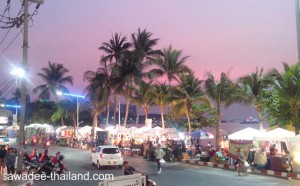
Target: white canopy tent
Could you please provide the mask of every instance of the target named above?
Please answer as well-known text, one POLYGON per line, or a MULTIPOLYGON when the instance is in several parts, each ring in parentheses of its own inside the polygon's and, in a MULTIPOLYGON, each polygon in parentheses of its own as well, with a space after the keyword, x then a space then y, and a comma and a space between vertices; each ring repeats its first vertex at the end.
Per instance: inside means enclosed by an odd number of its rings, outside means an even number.
POLYGON ((93 127, 87 125, 78 129, 78 132, 82 134, 90 133, 92 128, 93 127))
POLYGON ((232 140, 252 140, 257 136, 263 135, 265 133, 261 131, 250 127, 249 127, 247 128, 246 128, 235 133, 229 135, 228 138, 232 140))
POLYGON ((260 141, 288 141, 288 138, 294 137, 295 135, 295 133, 281 128, 278 128, 274 129, 265 133, 265 134, 256 135, 255 138, 255 140, 260 141))

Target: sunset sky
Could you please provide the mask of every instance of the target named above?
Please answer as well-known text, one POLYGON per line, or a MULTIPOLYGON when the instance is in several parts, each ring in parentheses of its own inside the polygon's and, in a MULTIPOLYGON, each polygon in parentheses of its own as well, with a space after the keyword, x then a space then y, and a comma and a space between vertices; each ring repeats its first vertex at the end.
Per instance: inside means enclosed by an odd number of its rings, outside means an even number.
MULTIPOLYGON (((45 0, 44 4, 39 9, 39 14, 33 17, 34 21, 29 34, 29 57, 31 89, 42 82, 35 75, 43 67, 47 65, 47 61, 63 63, 70 71, 70 75, 74 76, 74 86, 70 87, 70 91, 81 93, 86 85, 83 81, 83 73, 87 70, 95 70, 98 66, 101 53, 98 49, 102 42, 109 40, 112 33, 118 32, 129 36, 139 28, 148 30, 153 33, 155 37, 160 38, 158 48, 168 47, 171 43, 175 49, 183 50, 184 54, 191 56, 187 63, 196 73, 199 78, 203 80, 205 72, 210 71, 217 75, 221 72, 230 70, 232 79, 255 70, 256 66, 267 68, 281 68, 281 62, 295 63, 297 59, 295 13, 294 0, 166 0, 76 0, 45 0)), ((22 34, 0 58, 1 68, 0 66, 1 80, 8 78, 10 74, 11 65, 16 65, 22 61, 22 34)), ((14 37, 18 31, 15 27, 11 32, 9 36, 0 47, 0 53, 14 37)), ((12 14, 20 9, 21 3, 16 0, 12 2, 12 14)), ((2 12, 7 1, 0 1, 0 12, 2 12)), ((0 40, 4 35, 7 30, 0 30, 0 40)), ((35 6, 31 6, 31 12, 35 6)))

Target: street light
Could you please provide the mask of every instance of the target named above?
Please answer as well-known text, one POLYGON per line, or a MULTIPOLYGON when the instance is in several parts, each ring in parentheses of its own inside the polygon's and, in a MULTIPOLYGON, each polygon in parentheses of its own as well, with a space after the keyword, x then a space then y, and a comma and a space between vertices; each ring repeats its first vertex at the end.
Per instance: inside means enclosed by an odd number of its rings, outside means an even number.
MULTIPOLYGON (((18 79, 24 78, 26 75, 26 73, 24 69, 20 67, 15 67, 17 68, 14 68, 11 72, 12 75, 16 77, 16 83, 15 88, 17 92, 18 84, 18 79)), ((15 120, 15 124, 17 124, 18 120, 18 109, 16 106, 16 114, 15 114, 16 116, 15 120)))
POLYGON ((77 102, 76 107, 77 118, 75 119, 77 119, 76 122, 76 134, 78 140, 78 127, 80 123, 83 123, 81 122, 79 123, 79 99, 84 99, 85 97, 85 96, 73 94, 61 92, 62 91, 57 91, 56 94, 60 96, 66 96, 75 97, 77 102))

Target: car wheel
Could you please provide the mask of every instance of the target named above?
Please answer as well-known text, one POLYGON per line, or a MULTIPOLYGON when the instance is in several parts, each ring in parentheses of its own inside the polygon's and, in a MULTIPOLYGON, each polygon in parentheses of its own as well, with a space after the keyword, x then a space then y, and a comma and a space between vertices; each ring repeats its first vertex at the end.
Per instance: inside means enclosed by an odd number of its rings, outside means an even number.
POLYGON ((99 169, 100 171, 101 167, 99 161, 97 161, 97 169, 99 169))

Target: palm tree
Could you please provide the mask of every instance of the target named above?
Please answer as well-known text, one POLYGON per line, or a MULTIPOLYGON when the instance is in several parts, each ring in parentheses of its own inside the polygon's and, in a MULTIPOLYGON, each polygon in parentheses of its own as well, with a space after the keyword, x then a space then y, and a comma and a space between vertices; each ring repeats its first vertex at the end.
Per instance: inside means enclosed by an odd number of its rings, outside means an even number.
POLYGON ((153 58, 154 56, 161 55, 161 51, 159 50, 154 50, 153 47, 156 46, 159 40, 160 39, 156 38, 152 39, 153 34, 145 29, 142 32, 139 28, 137 33, 133 33, 132 36, 132 38, 134 50, 138 55, 141 61, 144 61, 144 59, 148 60, 153 58))
POLYGON ((154 85, 153 89, 150 94, 150 96, 154 97, 155 103, 158 107, 159 105, 161 116, 162 128, 165 128, 164 113, 166 105, 169 103, 168 100, 171 91, 170 90, 170 86, 169 86, 164 83, 160 84, 154 85))
MULTIPOLYGON (((118 64, 121 57, 131 46, 131 43, 127 42, 127 37, 122 35, 118 33, 115 33, 109 41, 110 42, 104 42, 98 49, 104 51, 107 55, 101 60, 106 61, 108 60, 112 63, 113 62, 117 64, 118 64)), ((116 122, 116 118, 117 104, 116 105, 117 99, 116 94, 114 94, 114 105, 113 124, 117 123, 116 122)))
POLYGON ((146 68, 144 65, 139 62, 138 57, 135 52, 127 52, 120 60, 120 62, 112 67, 112 72, 114 75, 113 79, 111 83, 112 87, 115 87, 115 91, 117 94, 121 94, 125 96, 126 100, 126 109, 124 121, 124 127, 126 127, 128 116, 130 106, 132 99, 132 93, 134 85, 138 83, 145 75, 142 73, 144 68, 146 68))
POLYGON ((147 82, 144 81, 140 81, 138 85, 137 88, 134 89, 133 94, 132 101, 137 104, 137 105, 142 107, 145 115, 145 125, 148 118, 148 115, 149 107, 153 105, 154 104, 154 100, 150 93, 151 92, 153 88, 152 86, 152 82, 145 83, 147 82))
POLYGON ((185 115, 188 121, 189 133, 191 133, 191 122, 190 118, 193 105, 198 102, 199 103, 201 103, 210 107, 210 103, 209 99, 205 96, 203 91, 201 89, 201 81, 192 74, 180 74, 179 77, 180 82, 179 86, 174 89, 174 91, 169 99, 173 102, 174 106, 174 111, 179 115, 185 115))
POLYGON ((299 133, 299 120, 300 98, 300 62, 297 63, 289 66, 288 64, 284 63, 283 64, 284 68, 284 72, 280 73, 278 70, 274 69, 271 74, 274 78, 274 88, 278 95, 280 102, 285 105, 289 105, 292 113, 293 113, 294 117, 294 121, 295 133, 297 136, 299 133))
MULTIPOLYGON (((52 122, 61 121, 61 125, 64 126, 65 124, 65 119, 71 116, 73 122, 72 122, 74 125, 77 123, 76 118, 76 103, 74 103, 70 100, 68 99, 64 99, 60 101, 59 102, 56 106, 56 109, 55 113, 51 116, 51 120, 52 122)), ((75 127, 77 126, 73 126, 75 127)))
POLYGON ((227 73, 222 72, 219 81, 216 80, 212 73, 210 73, 210 72, 206 74, 206 79, 204 84, 206 91, 206 93, 215 104, 216 108, 217 115, 216 132, 216 148, 219 149, 221 140, 220 135, 221 119, 222 115, 221 110, 221 106, 224 105, 226 107, 230 106, 232 103, 237 102, 242 102, 243 98, 242 92, 239 87, 238 84, 232 82, 227 73))
POLYGON ((64 92, 68 92, 68 90, 64 85, 67 83, 73 85, 73 77, 71 76, 66 76, 66 74, 70 71, 66 68, 65 68, 63 64, 57 63, 52 63, 49 61, 47 67, 42 68, 42 73, 37 74, 45 83, 34 88, 33 91, 35 93, 40 92, 39 97, 39 98, 44 99, 50 99, 50 93, 51 93, 56 96, 56 92, 59 90, 64 92))
POLYGON ((263 121, 262 110, 262 106, 264 99, 263 94, 264 96, 264 91, 272 84, 271 79, 267 76, 263 74, 264 70, 263 68, 260 69, 256 68, 256 71, 240 78, 239 77, 239 82, 244 90, 247 96, 248 100, 247 100, 249 103, 254 105, 260 121, 260 127, 261 131, 263 128, 262 119, 263 121))
POLYGON ((98 115, 102 113, 105 106, 107 102, 108 93, 104 83, 105 79, 105 74, 97 72, 87 71, 84 74, 84 80, 88 80, 89 84, 85 89, 86 94, 87 92, 87 97, 88 97, 91 103, 92 111, 93 123, 92 134, 94 140, 95 138, 95 127, 97 127, 98 123, 98 115))
POLYGON ((182 51, 173 49, 172 48, 171 44, 168 49, 163 49, 163 52, 161 56, 159 56, 153 60, 153 63, 158 66, 158 69, 154 69, 150 70, 151 74, 155 74, 157 76, 161 76, 166 75, 170 85, 172 80, 176 80, 178 83, 179 79, 178 78, 179 74, 190 73, 192 73, 192 71, 189 67, 185 65, 185 63, 189 56, 186 56, 182 57, 182 51))

